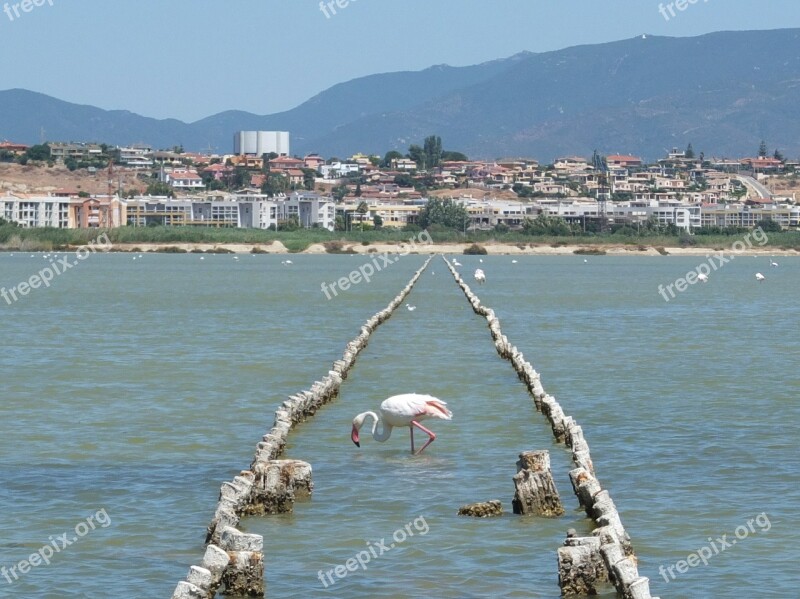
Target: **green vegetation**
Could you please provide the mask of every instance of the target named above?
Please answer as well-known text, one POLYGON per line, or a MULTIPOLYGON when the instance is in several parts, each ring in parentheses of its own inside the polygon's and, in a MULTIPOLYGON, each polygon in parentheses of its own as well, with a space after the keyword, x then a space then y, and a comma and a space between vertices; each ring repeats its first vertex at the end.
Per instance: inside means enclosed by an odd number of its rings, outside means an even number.
POLYGON ((464 249, 463 253, 466 255, 487 255, 487 251, 484 247, 474 243, 472 245, 464 249))
MULTIPOLYGON (((406 242, 421 230, 418 226, 410 226, 402 230, 384 227, 344 232, 340 231, 332 232, 319 228, 284 231, 270 231, 254 229, 149 226, 145 227, 122 227, 107 231, 111 243, 128 245, 188 243, 229 244, 257 244, 268 245, 276 241, 281 242, 290 252, 299 252, 314 244, 335 241, 359 244, 392 243, 406 242)), ((738 236, 722 233, 687 236, 673 235, 642 230, 637 236, 636 229, 627 228, 613 232, 580 235, 571 232, 563 236, 549 233, 534 236, 518 231, 466 231, 445 228, 437 225, 427 229, 435 243, 462 243, 479 244, 496 243, 546 245, 556 247, 565 245, 600 246, 607 244, 636 246, 645 245, 660 249, 689 244, 699 247, 728 249, 738 236)), ((105 231, 96 229, 61 229, 47 228, 29 229, 8 223, 0 224, 0 250, 49 251, 87 244, 105 231)), ((768 233, 768 247, 800 250, 800 231, 781 231, 768 233)))

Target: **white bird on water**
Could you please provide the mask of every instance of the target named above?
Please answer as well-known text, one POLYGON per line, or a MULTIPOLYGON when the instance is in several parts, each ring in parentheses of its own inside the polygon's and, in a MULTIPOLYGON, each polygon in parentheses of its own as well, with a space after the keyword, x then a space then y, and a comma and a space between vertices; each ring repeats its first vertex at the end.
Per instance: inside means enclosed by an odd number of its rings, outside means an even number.
POLYGON ((778 263, 771 259, 770 260, 770 266, 773 267, 778 267, 779 265, 778 263))
POLYGON ((463 265, 457 261, 458 260, 454 258, 452 261, 453 266, 459 267, 463 265))
POLYGON ((510 262, 513 264, 515 264, 519 262, 515 259, 514 259, 510 262))
POLYGON ((699 273, 697 276, 697 280, 702 281, 700 282, 707 283, 708 281, 708 276, 704 273, 699 273))
POLYGON ((436 418, 446 420, 452 420, 452 413, 446 406, 446 402, 429 395, 410 393, 390 397, 383 401, 379 408, 379 415, 371 411, 364 412, 354 417, 351 435, 351 439, 356 446, 360 448, 360 441, 359 432, 367 418, 373 418, 371 434, 377 442, 384 442, 390 439, 393 427, 409 427, 411 439, 411 450, 413 454, 418 455, 435 440, 436 436, 433 432, 421 425, 420 421, 429 418, 436 418), (415 453, 413 432, 415 426, 427 434, 430 439, 415 453), (377 431, 379 421, 381 425, 381 432, 377 431))
POLYGON ((755 274, 755 277, 757 281, 764 281, 766 277, 761 273, 759 272, 755 274))
POLYGON ((416 306, 413 306, 407 303, 405 304, 408 310, 408 311, 412 311, 416 310, 416 306))
POLYGON ((483 259, 479 258, 479 262, 482 263, 483 263, 483 259))
POLYGON ((476 269, 474 276, 475 280, 479 283, 482 284, 486 281, 486 277, 484 271, 481 269, 476 269))
POLYGON ((282 261, 281 264, 286 265, 284 266, 293 264, 294 263, 290 260, 284 260, 286 261, 282 261))

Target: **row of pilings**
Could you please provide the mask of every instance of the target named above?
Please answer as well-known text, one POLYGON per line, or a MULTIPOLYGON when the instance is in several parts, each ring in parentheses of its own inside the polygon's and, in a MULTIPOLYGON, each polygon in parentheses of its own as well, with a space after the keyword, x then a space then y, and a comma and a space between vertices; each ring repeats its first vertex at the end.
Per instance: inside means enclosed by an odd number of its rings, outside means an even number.
POLYGON ((572 417, 567 415, 554 397, 546 393, 542 385, 540 375, 501 331, 500 323, 493 310, 483 305, 450 262, 443 257, 449 269, 470 303, 475 313, 485 317, 498 354, 510 362, 532 396, 536 409, 547 418, 556 441, 570 449, 575 468, 568 473, 580 505, 596 525, 591 537, 578 537, 573 530, 568 531, 564 546, 558 548, 559 583, 563 595, 596 595, 600 585, 610 582, 625 599, 652 599, 649 588, 649 579, 638 575, 637 560, 628 535, 608 491, 603 489, 596 476, 588 445, 581 426, 572 417))
POLYGON ((255 455, 249 469, 242 472, 231 481, 222 484, 217 505, 206 535, 206 550, 200 565, 192 565, 185 579, 180 581, 172 595, 173 599, 214 599, 218 593, 240 597, 265 597, 263 550, 263 536, 242 532, 238 527, 242 516, 291 512, 296 498, 311 496, 313 489, 311 464, 298 460, 278 459, 283 452, 289 433, 294 427, 310 418, 323 406, 338 397, 340 386, 347 377, 361 351, 367 346, 370 336, 401 305, 433 258, 429 257, 398 295, 383 309, 367 320, 356 337, 346 345, 341 359, 335 361, 326 376, 312 384, 310 388, 288 397, 276 411, 273 426, 257 445, 255 455))

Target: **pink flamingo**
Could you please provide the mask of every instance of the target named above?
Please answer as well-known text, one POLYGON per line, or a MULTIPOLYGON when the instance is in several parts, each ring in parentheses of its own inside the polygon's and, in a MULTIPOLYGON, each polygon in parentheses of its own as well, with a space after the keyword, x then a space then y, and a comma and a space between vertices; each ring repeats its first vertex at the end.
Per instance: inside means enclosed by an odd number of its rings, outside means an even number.
POLYGON ((372 431, 373 438, 379 442, 385 442, 390 438, 393 427, 409 427, 411 439, 411 450, 413 454, 418 455, 423 452, 426 447, 435 440, 436 435, 418 422, 427 418, 452 419, 452 413, 446 406, 446 402, 432 396, 411 393, 392 396, 382 402, 379 408, 380 415, 370 411, 364 412, 354 417, 351 438, 356 446, 360 448, 359 432, 367 417, 373 418, 372 431), (429 439, 418 452, 414 453, 414 427, 418 428, 429 435, 429 439), (381 432, 377 432, 378 422, 382 423, 381 432))

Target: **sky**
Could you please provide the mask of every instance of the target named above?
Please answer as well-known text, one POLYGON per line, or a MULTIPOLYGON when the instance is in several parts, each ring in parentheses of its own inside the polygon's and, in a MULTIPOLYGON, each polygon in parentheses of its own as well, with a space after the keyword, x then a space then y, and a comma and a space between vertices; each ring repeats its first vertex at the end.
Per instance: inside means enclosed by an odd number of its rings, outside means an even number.
POLYGON ((18 0, 0 0, 0 35, 4 48, 0 64, 0 89, 25 88, 64 100, 109 109, 123 109, 154 118, 175 118, 190 122, 227 110, 243 110, 263 115, 290 109, 333 85, 366 75, 391 71, 416 70, 439 64, 463 66, 510 56, 521 51, 546 52, 576 45, 608 42, 646 34, 679 37, 699 35, 714 31, 800 27, 800 0, 451 0, 324 0, 324 12, 317 0, 31 0, 26 13, 18 0))

